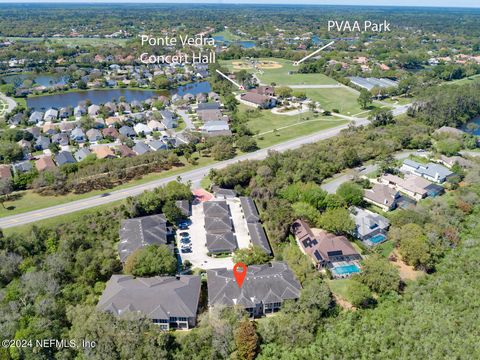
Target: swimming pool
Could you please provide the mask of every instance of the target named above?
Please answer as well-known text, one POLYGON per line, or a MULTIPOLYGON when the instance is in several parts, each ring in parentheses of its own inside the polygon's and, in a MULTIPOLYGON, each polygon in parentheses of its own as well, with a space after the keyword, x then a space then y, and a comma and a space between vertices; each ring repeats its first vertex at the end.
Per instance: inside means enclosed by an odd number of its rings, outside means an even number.
POLYGON ((348 265, 344 265, 336 267, 335 266, 332 270, 335 274, 340 275, 346 275, 354 273, 358 273, 360 272, 360 268, 356 265, 354 264, 350 264, 348 265))
POLYGON ((382 234, 378 234, 369 239, 369 241, 375 244, 381 243, 382 242, 386 240, 386 236, 382 234))

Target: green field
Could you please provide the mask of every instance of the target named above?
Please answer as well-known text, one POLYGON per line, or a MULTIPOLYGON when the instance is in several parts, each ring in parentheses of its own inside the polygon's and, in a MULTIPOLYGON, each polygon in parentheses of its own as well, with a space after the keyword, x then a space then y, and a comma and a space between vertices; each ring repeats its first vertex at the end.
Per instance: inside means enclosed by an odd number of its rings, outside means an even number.
POLYGON ((331 111, 333 109, 339 110, 340 114, 349 115, 353 115, 364 111, 357 102, 358 95, 352 91, 351 91, 343 87, 342 88, 326 89, 304 89, 308 97, 311 99, 319 102, 322 109, 331 111))
POLYGON ((480 79, 480 74, 476 74, 478 75, 475 75, 458 80, 451 81, 445 82, 441 85, 445 84, 446 85, 464 85, 469 84, 475 81, 480 79))
POLYGON ((347 301, 351 301, 349 297, 348 290, 353 281, 354 280, 348 279, 339 279, 335 280, 327 280, 327 282, 330 288, 331 292, 347 301))
POLYGON ((230 30, 227 29, 213 34, 212 33, 212 37, 222 36, 225 41, 236 41, 241 40, 241 37, 237 35, 232 33, 230 30))
MULTIPOLYGON (((256 75, 263 84, 270 84, 274 83, 277 85, 334 85, 338 83, 335 80, 323 74, 300 74, 294 73, 290 74, 290 72, 297 72, 298 67, 293 66, 293 62, 288 60, 276 58, 262 58, 256 60, 261 61, 267 61, 276 63, 280 65, 280 68, 262 69, 263 73, 255 72, 256 75)), ((242 63, 249 66, 244 69, 251 73, 254 73, 254 69, 244 60, 229 60, 227 61, 221 61, 221 64, 229 69, 229 71, 240 71, 239 67, 233 64, 237 62, 244 62, 242 63)))

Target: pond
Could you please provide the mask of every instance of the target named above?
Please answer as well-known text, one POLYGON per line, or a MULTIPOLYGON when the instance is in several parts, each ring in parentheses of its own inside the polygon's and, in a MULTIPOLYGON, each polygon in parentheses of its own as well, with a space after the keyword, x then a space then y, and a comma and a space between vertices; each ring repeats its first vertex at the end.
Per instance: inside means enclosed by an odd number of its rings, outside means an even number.
POLYGON ((9 84, 13 84, 16 88, 21 86, 25 80, 31 80, 35 85, 40 86, 50 87, 58 85, 64 85, 68 83, 69 77, 68 75, 60 74, 15 74, 13 75, 8 75, 1 77, 5 82, 9 84))
MULTIPOLYGON (((128 89, 100 89, 96 90, 76 91, 65 93, 33 97, 27 98, 27 107, 39 110, 44 109, 65 107, 69 106, 73 107, 77 106, 79 102, 89 100, 94 104, 102 104, 114 100, 118 100, 122 95, 129 102, 136 100, 141 102, 155 96, 165 94, 165 91, 128 89)), ((200 82, 188 84, 171 91, 172 94, 177 93, 181 96, 187 93, 195 95, 199 93, 207 93, 211 91, 210 83, 206 82, 200 82)))
POLYGON ((217 42, 221 43, 227 46, 231 44, 237 45, 244 48, 252 48, 256 46, 256 45, 255 41, 246 40, 240 41, 232 41, 224 40, 226 39, 222 36, 214 36, 213 39, 217 42))
POLYGON ((466 126, 464 126, 462 130, 474 135, 480 136, 480 116, 477 117, 468 122, 466 126))

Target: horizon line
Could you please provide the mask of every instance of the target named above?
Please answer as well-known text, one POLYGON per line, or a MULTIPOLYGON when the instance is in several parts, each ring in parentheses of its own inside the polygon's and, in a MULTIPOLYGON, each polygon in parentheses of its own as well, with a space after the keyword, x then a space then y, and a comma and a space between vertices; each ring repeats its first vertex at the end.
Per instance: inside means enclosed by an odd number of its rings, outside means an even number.
POLYGON ((326 3, 298 2, 295 4, 290 4, 274 0, 267 2, 259 0, 250 1, 235 0, 237 1, 220 0, 190 1, 192 0, 172 2, 172 0, 138 0, 134 2, 123 0, 103 0, 99 1, 71 0, 17 0, 13 3, 9 0, 0 0, 0 4, 6 4, 14 6, 21 4, 54 4, 59 5, 80 4, 89 5, 112 4, 134 5, 157 4, 180 5, 219 5, 223 6, 256 5, 271 5, 295 7, 296 6, 335 6, 344 7, 348 6, 361 7, 372 7, 411 8, 425 8, 448 9, 480 9, 480 5, 476 6, 472 5, 457 5, 453 6, 447 5, 409 4, 405 5, 401 4, 373 4, 369 3, 365 4, 351 3, 326 3))

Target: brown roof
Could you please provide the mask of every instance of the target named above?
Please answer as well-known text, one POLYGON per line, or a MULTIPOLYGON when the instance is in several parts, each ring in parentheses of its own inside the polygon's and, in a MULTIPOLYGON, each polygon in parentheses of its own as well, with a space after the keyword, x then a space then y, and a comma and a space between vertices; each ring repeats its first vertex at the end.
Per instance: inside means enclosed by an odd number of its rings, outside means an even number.
POLYGON ((256 88, 251 90, 251 92, 257 93, 257 94, 273 96, 274 94, 274 88, 271 86, 259 86, 256 88))
POLYGON ((267 96, 253 92, 248 92, 246 93, 241 95, 241 99, 258 105, 262 105, 267 102, 270 98, 267 96))
POLYGON ((321 229, 312 229, 302 220, 296 220, 292 225, 292 231, 297 239, 299 244, 305 253, 312 257, 315 262, 329 261, 331 256, 360 256, 348 239, 343 236, 338 236, 321 229))
POLYGON ((136 153, 131 149, 127 146, 123 144, 122 144, 117 147, 121 157, 132 157, 136 156, 136 153))
POLYGON ((207 110, 201 110, 197 111, 198 115, 201 120, 205 122, 212 121, 221 120, 222 118, 222 114, 220 110, 216 109, 211 109, 207 110))
POLYGON ((96 146, 90 149, 96 154, 96 155, 98 159, 111 158, 115 157, 115 155, 111 149, 106 145, 102 145, 100 146, 96 146))
POLYGON ((40 172, 42 171, 54 169, 56 166, 53 161, 51 157, 47 156, 36 160, 35 165, 36 169, 40 172))
POLYGON ((380 184, 374 184, 372 189, 364 189, 364 197, 369 200, 377 204, 381 204, 388 207, 392 206, 395 201, 397 197, 398 191, 395 190, 386 185, 380 184))
POLYGON ((0 179, 9 179, 12 177, 11 172, 10 165, 3 164, 1 165, 0 166, 0 179))
POLYGON ((102 130, 102 133, 104 137, 109 137, 118 138, 119 136, 119 134, 116 128, 112 127, 107 127, 102 130))

